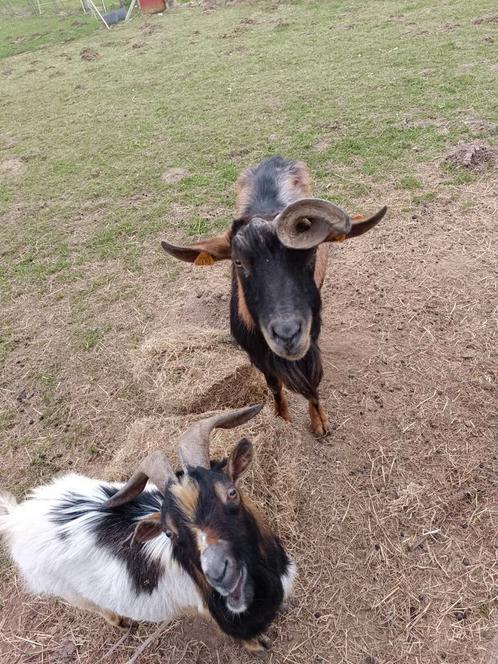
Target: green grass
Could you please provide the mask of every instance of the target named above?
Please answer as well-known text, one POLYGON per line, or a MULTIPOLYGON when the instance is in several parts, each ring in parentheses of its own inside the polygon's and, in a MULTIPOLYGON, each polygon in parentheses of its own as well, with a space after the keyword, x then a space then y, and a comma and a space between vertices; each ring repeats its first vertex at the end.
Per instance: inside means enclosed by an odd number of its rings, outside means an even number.
POLYGON ((51 45, 63 44, 80 38, 95 32, 100 26, 95 19, 85 16, 44 16, 28 17, 6 18, 3 15, 0 19, 0 59, 27 52, 37 51, 51 45))
MULTIPOLYGON (((474 17, 493 12, 492 0, 444 0, 436 5, 429 0, 401 4, 395 0, 367 3, 336 1, 240 4, 208 13, 192 7, 118 25, 108 32, 86 17, 5 19, 0 26, 2 99, 0 121, 2 132, 15 139, 15 146, 0 150, 0 160, 7 156, 22 156, 26 169, 22 177, 0 177, 0 214, 8 216, 20 205, 24 214, 14 233, 0 225, 2 248, 0 288, 12 298, 54 282, 69 285, 78 280, 87 265, 120 263, 124 269, 141 275, 144 254, 156 247, 162 233, 193 238, 218 230, 230 222, 234 201, 233 184, 242 169, 271 153, 307 161, 316 182, 316 190, 354 211, 377 206, 387 186, 423 199, 425 183, 416 170, 421 163, 434 162, 459 141, 472 137, 464 119, 478 118, 492 123, 498 115, 498 90, 493 43, 485 40, 494 34, 494 24, 473 25, 474 17), (189 175, 173 185, 161 182, 161 174, 171 168, 184 168, 189 175), (80 51, 89 46, 100 54, 96 61, 81 60, 80 51), (146 191, 148 197, 138 206, 134 197, 146 191), (320 151, 314 146, 325 139, 326 147, 320 151)), ((448 165, 440 171, 448 186, 457 187, 473 179, 472 173, 448 165)), ((492 132, 483 132, 479 139, 493 141, 492 132)))
POLYGON ((422 188, 422 183, 419 178, 412 175, 405 175, 400 178, 398 183, 398 187, 402 189, 413 190, 422 188))
POLYGON ((102 338, 105 334, 105 330, 101 328, 92 328, 85 331, 82 342, 82 346, 84 350, 88 351, 94 348, 102 338))

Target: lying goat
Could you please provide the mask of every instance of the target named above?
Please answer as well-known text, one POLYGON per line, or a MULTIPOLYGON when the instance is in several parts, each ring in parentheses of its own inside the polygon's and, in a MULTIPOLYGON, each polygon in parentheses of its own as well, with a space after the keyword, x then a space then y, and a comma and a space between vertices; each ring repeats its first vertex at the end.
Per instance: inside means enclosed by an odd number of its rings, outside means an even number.
POLYGON ((208 613, 225 633, 243 641, 248 650, 258 650, 265 644, 262 634, 272 621, 292 585, 294 566, 277 537, 264 525, 255 509, 235 486, 252 463, 253 447, 247 439, 240 440, 227 460, 209 462, 209 435, 214 427, 231 428, 246 422, 260 411, 261 406, 252 406, 201 420, 180 437, 178 448, 183 470, 175 474, 164 452, 156 452, 148 456, 126 484, 108 483, 73 474, 67 475, 34 490, 28 499, 18 505, 10 494, 0 494, 0 529, 7 541, 11 556, 32 592, 60 597, 78 607, 95 611, 114 625, 127 626, 130 619, 156 622, 169 620, 192 608, 201 613, 208 613))
POLYGON ((290 419, 283 385, 308 399, 312 430, 320 435, 329 431, 328 419, 320 403, 318 390, 323 373, 318 341, 321 324, 321 304, 320 291, 326 272, 328 256, 327 242, 338 241, 359 236, 374 227, 386 215, 385 207, 369 219, 353 220, 340 208, 325 200, 310 198, 310 176, 304 164, 276 157, 265 160, 256 167, 245 171, 238 180, 237 216, 230 229, 218 236, 183 248, 162 241, 163 248, 175 258, 199 265, 211 264, 222 259, 232 259, 231 331, 236 340, 248 354, 251 361, 264 375, 275 400, 276 413, 286 420, 290 419))

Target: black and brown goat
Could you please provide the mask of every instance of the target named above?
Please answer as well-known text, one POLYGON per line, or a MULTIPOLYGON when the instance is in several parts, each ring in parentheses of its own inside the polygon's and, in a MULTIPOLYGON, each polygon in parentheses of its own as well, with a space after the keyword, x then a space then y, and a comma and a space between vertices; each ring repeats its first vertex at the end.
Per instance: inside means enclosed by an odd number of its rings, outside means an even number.
POLYGON ((305 164, 272 157, 243 172, 238 181, 237 210, 238 217, 226 231, 218 236, 182 248, 162 241, 164 250, 178 259, 200 265, 209 265, 224 259, 232 259, 231 331, 236 340, 248 354, 251 361, 263 373, 274 396, 277 415, 290 420, 284 386, 308 399, 312 430, 319 435, 329 430, 328 419, 319 401, 319 387, 323 372, 318 340, 321 326, 321 305, 320 290, 326 274, 328 255, 327 243, 357 237, 374 227, 385 215, 387 208, 383 208, 370 218, 352 219, 340 208, 328 201, 310 197, 310 176, 305 164))
POLYGON ((259 405, 215 415, 196 422, 179 438, 178 447, 182 470, 175 472, 164 452, 156 451, 145 458, 127 483, 111 483, 75 474, 66 475, 36 489, 19 505, 12 495, 0 492, 0 534, 4 535, 10 553, 25 582, 33 593, 60 597, 77 607, 97 612, 114 625, 125 626, 132 620, 155 622, 168 621, 192 610, 211 616, 223 632, 241 641, 248 650, 261 650, 265 645, 263 634, 291 589, 295 567, 278 538, 238 486, 238 482, 252 464, 253 445, 243 437, 225 460, 210 460, 209 435, 214 428, 232 428, 248 421, 262 409, 259 405))

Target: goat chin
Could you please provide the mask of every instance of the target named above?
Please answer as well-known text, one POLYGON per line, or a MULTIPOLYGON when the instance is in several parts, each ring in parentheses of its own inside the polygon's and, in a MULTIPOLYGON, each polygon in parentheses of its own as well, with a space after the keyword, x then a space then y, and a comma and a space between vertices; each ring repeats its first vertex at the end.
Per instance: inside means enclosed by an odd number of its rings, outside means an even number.
POLYGON ((289 353, 282 347, 275 342, 266 327, 262 326, 261 329, 263 336, 268 346, 273 353, 278 356, 289 361, 298 361, 304 358, 310 348, 311 340, 308 332, 307 336, 305 336, 300 345, 294 349, 292 353, 289 353))
POLYGON ((71 474, 57 479, 52 483, 38 488, 23 502, 18 504, 7 494, 0 494, 0 531, 4 536, 12 558, 20 572, 28 589, 35 594, 60 597, 73 605, 84 599, 100 608, 135 620, 157 622, 170 620, 188 610, 204 611, 201 596, 189 575, 171 559, 171 542, 164 534, 146 543, 143 553, 161 569, 155 586, 139 591, 133 581, 127 561, 111 553, 97 539, 96 528, 107 516, 96 509, 87 511, 67 527, 54 523, 53 516, 68 496, 82 497, 85 501, 95 503, 96 508, 108 498, 103 489, 122 486, 71 474))

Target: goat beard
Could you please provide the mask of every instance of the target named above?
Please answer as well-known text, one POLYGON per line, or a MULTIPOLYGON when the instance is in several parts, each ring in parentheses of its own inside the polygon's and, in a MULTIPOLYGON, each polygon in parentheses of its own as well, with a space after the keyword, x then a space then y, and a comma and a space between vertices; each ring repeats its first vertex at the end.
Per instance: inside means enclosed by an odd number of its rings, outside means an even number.
POLYGON ((323 375, 323 370, 320 351, 315 341, 311 341, 308 351, 301 360, 294 361, 288 360, 277 355, 272 351, 270 360, 272 372, 280 377, 287 388, 293 391, 301 394, 307 399, 317 398, 317 390, 323 375))

